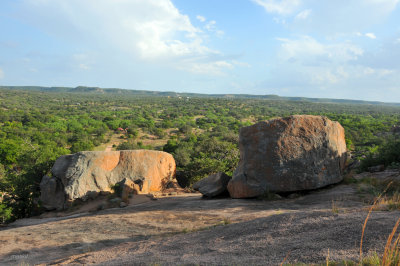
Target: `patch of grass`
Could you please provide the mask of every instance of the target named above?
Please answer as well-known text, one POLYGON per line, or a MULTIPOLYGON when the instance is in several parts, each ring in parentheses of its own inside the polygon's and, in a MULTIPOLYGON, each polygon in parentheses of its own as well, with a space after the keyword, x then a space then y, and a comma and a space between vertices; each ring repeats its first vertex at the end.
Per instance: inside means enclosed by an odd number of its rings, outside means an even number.
POLYGON ((373 208, 374 211, 383 211, 381 210, 389 211, 400 210, 400 182, 387 179, 381 179, 366 177, 359 181, 357 189, 360 194, 368 201, 373 203, 374 207, 373 208))
POLYGON ((216 225, 227 225, 232 223, 230 219, 226 218, 224 218, 221 222, 216 225))
POLYGON ((339 208, 337 204, 333 199, 332 202, 332 213, 337 214, 339 213, 339 208))
POLYGON ((400 244, 399 242, 400 238, 400 234, 397 234, 397 237, 395 236, 400 223, 400 218, 399 218, 396 223, 392 230, 392 231, 387 240, 387 241, 382 258, 381 265, 399 265, 400 263, 400 258, 399 254, 400 244))
POLYGON ((392 195, 387 195, 381 198, 377 203, 374 209, 376 211, 391 211, 400 210, 400 193, 397 192, 392 195))

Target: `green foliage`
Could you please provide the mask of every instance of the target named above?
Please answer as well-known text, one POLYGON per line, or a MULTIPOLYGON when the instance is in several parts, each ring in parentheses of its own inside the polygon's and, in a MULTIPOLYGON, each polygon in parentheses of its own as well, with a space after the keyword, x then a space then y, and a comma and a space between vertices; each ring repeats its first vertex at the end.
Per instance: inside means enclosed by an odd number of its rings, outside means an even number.
POLYGON ((210 136, 210 134, 203 134, 195 138, 188 137, 183 139, 178 143, 175 141, 169 141, 164 147, 164 151, 168 151, 173 154, 177 164, 178 170, 188 179, 191 184, 212 173, 219 172, 224 172, 231 175, 236 167, 239 159, 239 153, 237 143, 233 143, 228 141, 222 140, 219 138, 210 136))
POLYGON ((2 203, 0 203, 0 224, 3 223, 3 224, 9 221, 11 221, 12 217, 12 208, 7 206, 6 204, 2 203))
POLYGON ((385 143, 380 146, 375 146, 369 150, 368 154, 364 160, 362 160, 361 169, 365 171, 368 167, 382 164, 387 167, 389 166, 394 167, 400 163, 400 138, 396 136, 393 138, 388 138, 385 143))
POLYGON ((129 140, 131 141, 121 143, 121 144, 117 146, 116 150, 131 150, 146 149, 150 149, 153 147, 144 145, 143 144, 142 142, 136 142, 129 140))

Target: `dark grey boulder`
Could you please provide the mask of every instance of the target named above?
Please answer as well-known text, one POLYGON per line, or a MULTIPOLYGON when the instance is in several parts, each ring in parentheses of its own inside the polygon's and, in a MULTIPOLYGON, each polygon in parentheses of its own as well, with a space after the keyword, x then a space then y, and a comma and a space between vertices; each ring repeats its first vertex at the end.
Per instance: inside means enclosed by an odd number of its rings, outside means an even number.
POLYGON ((345 133, 343 127, 337 122, 332 121, 325 117, 306 115, 296 115, 288 117, 261 122, 254 125, 240 129, 239 136, 240 161, 227 188, 232 198, 247 198, 260 196, 268 192, 288 192, 315 189, 339 182, 343 179, 342 174, 345 167, 347 152, 346 153, 345 133))
POLYGON ((56 178, 54 177, 50 177, 46 175, 42 179, 40 185, 41 192, 40 201, 43 207, 47 210, 61 210, 64 208, 65 196, 63 188, 63 186, 60 181, 56 178))
POLYGON ((204 178, 197 182, 193 185, 193 189, 197 190, 205 196, 208 197, 214 197, 220 195, 225 192, 227 191, 227 186, 229 182, 231 179, 231 177, 225 174, 226 173, 219 173, 211 174, 211 175, 205 178, 204 178))

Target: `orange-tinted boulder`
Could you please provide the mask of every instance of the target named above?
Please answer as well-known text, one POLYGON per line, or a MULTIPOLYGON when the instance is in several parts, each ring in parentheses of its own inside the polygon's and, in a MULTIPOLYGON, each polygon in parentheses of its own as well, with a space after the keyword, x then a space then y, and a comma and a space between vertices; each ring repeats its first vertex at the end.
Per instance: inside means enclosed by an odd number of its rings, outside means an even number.
POLYGON ((175 175, 176 167, 174 159, 171 154, 159 151, 143 150, 131 150, 127 151, 94 152, 92 151, 79 152, 75 154, 62 156, 56 161, 52 169, 52 178, 55 181, 50 183, 47 176, 46 182, 42 182, 41 187, 42 194, 41 199, 47 209, 63 209, 67 207, 69 203, 77 199, 85 200, 96 195, 100 192, 107 191, 111 192, 111 187, 125 179, 130 180, 139 186, 139 194, 162 191, 169 182, 174 179, 175 175), (59 191, 55 191, 50 194, 60 196, 60 190, 64 198, 64 201, 53 199, 49 195, 49 189, 58 188, 59 191), (51 188, 45 184, 52 184, 51 188))
POLYGON ((240 161, 228 186, 228 190, 232 198, 246 198, 259 196, 267 192, 285 192, 314 189, 341 181, 346 159, 346 147, 344 129, 338 122, 334 122, 325 117, 306 115, 296 115, 288 117, 261 122, 254 125, 240 129, 239 138, 240 161))

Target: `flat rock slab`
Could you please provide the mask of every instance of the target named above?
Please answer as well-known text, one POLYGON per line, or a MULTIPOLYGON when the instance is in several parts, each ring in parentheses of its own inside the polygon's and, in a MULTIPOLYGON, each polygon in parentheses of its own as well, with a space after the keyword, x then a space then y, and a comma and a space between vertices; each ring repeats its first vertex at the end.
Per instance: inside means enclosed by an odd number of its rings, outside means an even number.
MULTIPOLYGON (((152 265, 156 264, 169 265, 183 264, 208 265, 275 265, 280 264, 288 253, 287 263, 324 263, 329 250, 330 261, 341 261, 347 259, 357 261, 362 225, 367 214, 366 207, 356 192, 356 185, 340 185, 329 189, 323 189, 295 199, 284 199, 272 201, 229 199, 204 200, 199 193, 177 197, 161 198, 156 201, 148 201, 122 208, 111 209, 74 216, 46 219, 29 218, 10 225, 0 230, 0 265, 35 264, 88 264, 107 265, 138 264, 152 265), (338 214, 332 210, 332 201, 338 207, 338 214)), ((400 214, 400 212, 373 212, 367 225, 364 241, 364 254, 376 251, 380 254, 384 247, 386 240, 400 214)))

